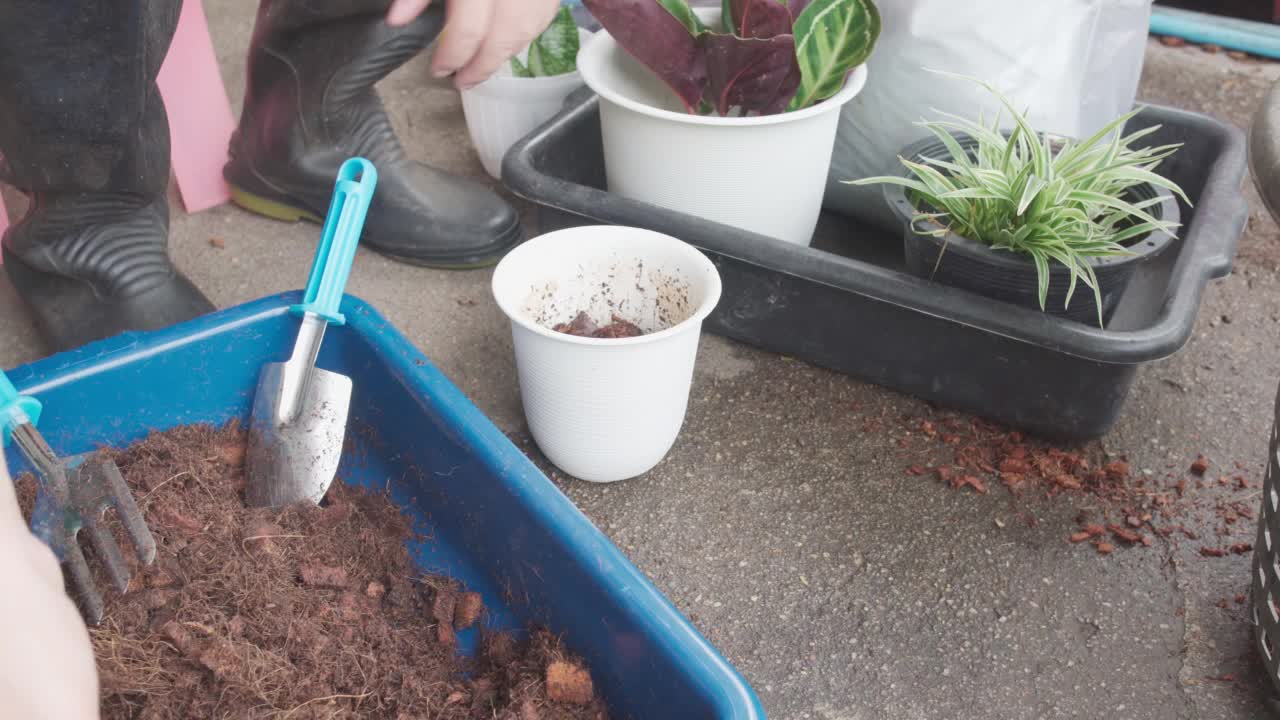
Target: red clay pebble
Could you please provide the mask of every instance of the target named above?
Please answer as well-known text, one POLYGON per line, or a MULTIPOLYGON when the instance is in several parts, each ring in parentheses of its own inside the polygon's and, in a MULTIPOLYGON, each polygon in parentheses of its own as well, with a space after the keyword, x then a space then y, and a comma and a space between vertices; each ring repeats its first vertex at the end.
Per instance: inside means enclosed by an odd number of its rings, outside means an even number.
POLYGON ((1137 544, 1142 542, 1143 535, 1118 525, 1114 525, 1107 526, 1112 535, 1118 539, 1130 544, 1137 544))
POLYGON ((552 701, 557 702, 580 705, 585 705, 591 702, 593 694, 592 680, 588 671, 573 664, 557 660, 549 663, 546 669, 546 687, 548 696, 552 701))
POLYGON ((285 534, 283 529, 278 525, 264 519, 248 525, 243 535, 241 546, 251 555, 257 556, 268 555, 274 555, 277 551, 275 539, 285 534))
POLYGON ((244 464, 246 451, 246 446, 238 442, 233 443, 229 443, 218 446, 217 451, 218 459, 225 464, 234 468, 238 468, 244 464))
POLYGON ((1101 542, 1096 544, 1096 548, 1098 553, 1104 555, 1112 553, 1115 549, 1113 545, 1109 543, 1105 542, 1101 542))
POLYGON ((1199 455, 1195 461, 1194 460, 1190 467, 1190 471, 1195 474, 1203 476, 1207 472, 1209 465, 1208 459, 1204 455, 1199 455))
POLYGON ((1251 543, 1243 542, 1232 544, 1229 549, 1231 553, 1239 555, 1246 554, 1253 551, 1253 547, 1251 543))
POLYGON ((347 571, 343 568, 339 567, 316 565, 305 565, 300 568, 299 576, 304 585, 317 587, 345 588, 348 584, 347 571))
POLYGON ((1200 554, 1205 557, 1223 557, 1227 555, 1227 551, 1220 548, 1214 548, 1202 547, 1200 550, 1200 554))
POLYGON ((203 527, 200 522, 176 510, 165 509, 160 511, 164 524, 175 527, 188 534, 193 535, 197 534, 203 531, 203 527))
POLYGON ((453 622, 455 629, 465 629, 474 625, 479 618, 483 610, 483 600, 478 592, 465 592, 458 597, 455 606, 453 622))
POLYGON ((980 494, 986 494, 988 491, 984 482, 975 476, 970 475, 962 478, 959 485, 960 488, 967 486, 971 487, 980 494))
POLYGON ((208 241, 209 245, 214 248, 219 249, 223 249, 227 246, 225 242, 222 238, 216 237, 211 237, 208 241))
POLYGON ((1103 469, 1108 479, 1114 482, 1121 482, 1127 479, 1130 474, 1130 467, 1128 463, 1120 460, 1116 460, 1105 465, 1103 469))
POLYGON ((1234 597, 1236 604, 1245 604, 1247 601, 1247 596, 1243 593, 1239 593, 1234 597))
POLYGON ((1167 35, 1159 38, 1161 43, 1166 46, 1173 47, 1179 47, 1184 46, 1187 42, 1182 38, 1177 36, 1167 35))

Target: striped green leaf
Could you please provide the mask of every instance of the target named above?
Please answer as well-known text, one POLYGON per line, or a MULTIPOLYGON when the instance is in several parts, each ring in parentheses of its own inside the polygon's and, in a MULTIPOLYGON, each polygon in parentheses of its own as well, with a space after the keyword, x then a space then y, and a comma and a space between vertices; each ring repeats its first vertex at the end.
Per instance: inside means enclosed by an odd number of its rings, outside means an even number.
POLYGON ((526 78, 530 78, 534 77, 533 73, 516 57, 512 57, 510 60, 510 64, 512 72, 515 77, 526 78))
POLYGON ((528 70, 535 76, 551 76, 572 73, 576 68, 576 60, 579 49, 579 32, 570 10, 567 6, 562 6, 551 24, 530 46, 528 56, 528 70))
POLYGON ((811 106, 836 94, 842 88, 849 73, 869 57, 879 36, 881 24, 879 13, 873 0, 812 0, 796 18, 794 29, 797 56, 801 72, 801 83, 788 109, 796 110, 811 106))

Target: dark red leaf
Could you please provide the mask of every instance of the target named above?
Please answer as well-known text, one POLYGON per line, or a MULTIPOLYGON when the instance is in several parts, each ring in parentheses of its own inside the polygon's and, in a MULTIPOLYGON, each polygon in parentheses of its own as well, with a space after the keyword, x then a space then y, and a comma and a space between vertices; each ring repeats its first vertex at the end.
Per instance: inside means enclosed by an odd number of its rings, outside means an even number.
POLYGON ((707 74, 706 98, 722 116, 738 106, 744 114, 775 114, 783 111, 797 90, 801 77, 792 35, 783 35, 765 39, 745 39, 730 35, 708 33, 699 37, 699 45, 705 50, 705 66, 707 74))
POLYGON ((697 40, 679 20, 655 0, 584 0, 584 5, 626 52, 636 58, 675 91, 689 112, 695 112, 707 88, 707 68, 704 53, 699 47, 697 40))
POLYGON ((756 38, 767 39, 779 35, 792 35, 792 15, 787 6, 779 0, 730 0, 729 4, 732 15, 732 25, 734 34, 742 38, 756 38))

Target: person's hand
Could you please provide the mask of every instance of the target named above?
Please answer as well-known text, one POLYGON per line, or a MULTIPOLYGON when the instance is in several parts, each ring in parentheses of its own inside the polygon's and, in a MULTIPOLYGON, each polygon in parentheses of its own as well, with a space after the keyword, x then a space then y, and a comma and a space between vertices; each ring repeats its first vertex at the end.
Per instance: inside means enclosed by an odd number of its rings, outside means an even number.
POLYGON ((0 716, 36 720, 98 720, 98 682, 90 638, 74 603, 67 597, 58 561, 51 550, 30 533, 18 507, 14 486, 0 453, 0 578, 4 578, 0 595, 0 716))
MULTIPOLYGON (((453 74, 458 88, 466 89, 482 82, 547 28, 559 8, 560 0, 446 0, 446 24, 440 35, 432 63, 432 71, 438 78, 453 74)), ((432 0, 393 0, 387 15, 388 25, 397 26, 411 22, 423 12, 432 0)))

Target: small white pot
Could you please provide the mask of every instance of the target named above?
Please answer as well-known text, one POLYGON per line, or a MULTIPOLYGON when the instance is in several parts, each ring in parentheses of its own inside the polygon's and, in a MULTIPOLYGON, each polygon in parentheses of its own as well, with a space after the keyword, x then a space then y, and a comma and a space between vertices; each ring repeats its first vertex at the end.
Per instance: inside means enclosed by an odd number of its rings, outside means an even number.
MULTIPOLYGON (((759 117, 700 116, 686 113, 674 92, 602 30, 579 52, 578 67, 585 83, 601 97, 600 109, 608 190, 617 194, 802 245, 809 245, 820 213, 841 109, 863 88, 868 74, 865 65, 856 68, 838 94, 804 110, 759 117)), ((719 11, 698 11, 709 24, 718 22, 719 11)))
MULTIPOLYGON (((464 114, 471 139, 487 173, 495 179, 501 179, 502 160, 511 146, 548 120, 560 110, 566 97, 584 84, 579 72, 545 77, 524 78, 513 76, 509 63, 505 63, 488 80, 461 93, 464 114)), ((579 28, 580 41, 584 46, 592 36, 591 32, 579 28)), ((522 62, 527 61, 527 47, 519 57, 522 62)))
POLYGON ((697 249, 671 237, 647 230, 615 226, 587 226, 553 232, 528 241, 505 256, 494 272, 492 287, 496 302, 510 319, 524 411, 535 442, 552 463, 573 477, 596 482, 612 482, 641 475, 656 466, 673 446, 685 417, 702 323, 720 299, 721 283, 714 265, 697 249), (583 338, 555 332, 551 327, 572 320, 579 310, 588 312, 598 324, 608 323, 614 311, 650 334, 620 339, 583 338))

